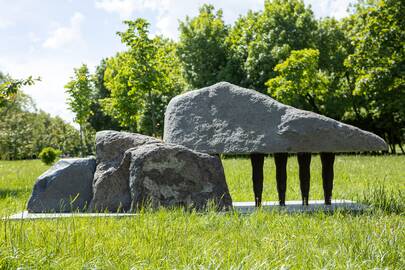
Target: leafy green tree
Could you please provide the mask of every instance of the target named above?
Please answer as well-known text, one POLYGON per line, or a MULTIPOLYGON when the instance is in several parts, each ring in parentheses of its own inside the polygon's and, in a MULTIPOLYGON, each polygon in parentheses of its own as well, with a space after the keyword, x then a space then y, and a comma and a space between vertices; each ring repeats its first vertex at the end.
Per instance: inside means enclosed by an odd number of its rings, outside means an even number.
POLYGON ((274 67, 287 58, 291 50, 299 50, 307 48, 315 48, 315 37, 317 26, 314 16, 310 8, 306 8, 302 0, 273 0, 271 1, 266 1, 263 12, 257 17, 257 21, 247 20, 247 22, 254 23, 253 28, 257 31, 250 43, 246 44, 242 41, 241 46, 246 48, 247 52, 247 57, 244 63, 244 67, 247 77, 248 85, 261 92, 267 92, 265 84, 269 78, 275 77, 274 67))
POLYGON ((105 82, 105 85, 110 92, 109 97, 100 100, 103 111, 108 115, 119 121, 119 125, 130 131, 135 132, 138 130, 138 124, 141 105, 145 102, 137 92, 132 90, 130 83, 131 73, 131 68, 133 65, 133 59, 128 52, 117 53, 117 55, 108 59, 104 78, 105 82))
POLYGON ((249 11, 246 16, 241 16, 236 20, 234 25, 230 29, 227 37, 225 41, 227 49, 227 61, 224 79, 229 82, 245 87, 250 87, 249 81, 245 65, 249 55, 248 48, 256 38, 260 25, 258 24, 258 20, 261 15, 260 12, 249 11))
POLYGON ((225 24, 222 17, 222 10, 215 11, 213 5, 203 5, 199 11, 199 15, 193 18, 186 17, 186 20, 179 25, 180 35, 178 54, 183 64, 184 72, 186 80, 192 87, 199 88, 213 84, 224 79, 224 70, 227 63, 227 51, 225 41, 228 34, 228 28, 225 24))
POLYGON ((324 97, 327 93, 328 78, 320 71, 318 66, 319 56, 319 51, 312 49, 304 49, 297 51, 293 50, 288 58, 283 62, 277 65, 274 70, 280 74, 276 77, 271 79, 265 84, 268 86, 269 94, 281 102, 303 109, 321 113, 325 112, 324 103, 324 97))
POLYGON ((19 90, 16 95, 12 104, 8 105, 8 112, 7 117, 0 117, 0 159, 28 159, 37 158, 42 149, 49 146, 59 150, 66 156, 76 156, 80 151, 80 138, 79 133, 75 128, 68 124, 58 117, 52 117, 48 114, 42 111, 38 111, 34 103, 31 98, 19 90))
POLYGON ((127 31, 116 33, 121 37, 121 41, 130 48, 129 53, 134 58, 134 66, 131 67, 131 71, 132 75, 129 82, 132 87, 131 91, 134 91, 140 94, 141 98, 146 98, 151 109, 151 118, 152 124, 151 135, 155 136, 157 135, 156 128, 157 130, 156 121, 156 110, 153 95, 153 91, 158 81, 157 58, 156 60, 157 49, 157 45, 155 41, 148 36, 149 32, 148 30, 149 24, 145 19, 138 19, 134 21, 126 21, 124 22, 128 27, 127 31))
POLYGON ((20 91, 19 90, 24 86, 30 86, 36 83, 34 81, 40 81, 40 77, 35 79, 31 76, 25 79, 14 79, 9 76, 4 74, 0 72, 0 116, 4 117, 7 113, 10 107, 14 104, 17 97, 20 91))
POLYGON ((91 109, 92 101, 92 83, 89 72, 88 68, 84 63, 80 68, 74 69, 74 77, 72 77, 70 82, 65 85, 66 92, 70 95, 67 102, 69 107, 75 114, 75 122, 79 124, 80 132, 80 139, 82 148, 81 153, 82 156, 89 154, 88 148, 87 146, 88 144, 86 140, 88 128, 88 120, 92 113, 91 109))
POLYGON ((128 28, 125 32, 117 32, 123 43, 127 45, 128 51, 117 55, 107 61, 107 67, 105 73, 105 84, 110 91, 110 97, 102 100, 102 106, 104 111, 119 121, 120 125, 132 131, 136 131, 150 135, 157 136, 161 136, 163 131, 164 110, 170 99, 182 91, 185 85, 181 73, 180 63, 176 53, 176 47, 174 43, 160 37, 150 38, 148 34, 149 23, 143 19, 138 19, 134 21, 124 21, 128 28))
POLYGON ((92 79, 94 87, 92 95, 91 114, 88 121, 91 126, 95 131, 106 130, 120 130, 121 128, 117 120, 110 116, 105 113, 102 109, 101 104, 101 100, 110 97, 110 92, 106 87, 104 78, 107 65, 107 59, 102 59, 100 63, 96 68, 95 74, 93 74, 92 79))
POLYGON ((381 1, 374 1, 360 2, 357 6, 357 12, 348 20, 347 27, 348 34, 355 50, 347 58, 345 64, 354 74, 352 95, 363 98, 364 102, 362 109, 366 114, 367 119, 375 126, 370 128, 375 130, 388 141, 392 152, 395 152, 395 145, 399 144, 401 146, 405 131, 405 51, 404 47, 405 29, 405 5, 404 1, 385 0, 381 1))

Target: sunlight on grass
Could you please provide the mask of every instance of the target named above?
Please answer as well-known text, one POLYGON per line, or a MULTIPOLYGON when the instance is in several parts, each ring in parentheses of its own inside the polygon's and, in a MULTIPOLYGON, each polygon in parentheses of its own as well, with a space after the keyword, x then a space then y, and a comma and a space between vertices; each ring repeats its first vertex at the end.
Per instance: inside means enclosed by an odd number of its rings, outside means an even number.
MULTIPOLYGON (((31 269, 131 269, 276 269, 367 269, 378 268, 401 269, 405 264, 404 206, 403 196, 405 185, 404 156, 375 157, 371 156, 337 156, 335 169, 336 175, 334 198, 357 199, 377 207, 373 210, 358 214, 344 212, 303 214, 291 214, 257 211, 249 216, 235 213, 219 214, 212 211, 207 213, 185 212, 181 209, 173 210, 145 211, 132 218, 80 218, 28 221, 16 221, 3 220, 0 224, 0 269, 14 269, 19 267, 31 269)), ((0 210, 3 216, 20 211, 24 208, 35 179, 47 168, 38 161, 0 162, 0 210)), ((225 159, 223 162, 230 191, 234 201, 251 201, 253 196, 250 174, 250 161, 246 159, 225 159)), ((276 200, 276 195, 273 158, 267 158, 265 164, 265 177, 264 200, 276 200)), ((300 199, 296 158, 291 157, 288 166, 288 200, 300 199)), ((319 156, 314 156, 312 164, 311 199, 322 199, 322 191, 319 156)))

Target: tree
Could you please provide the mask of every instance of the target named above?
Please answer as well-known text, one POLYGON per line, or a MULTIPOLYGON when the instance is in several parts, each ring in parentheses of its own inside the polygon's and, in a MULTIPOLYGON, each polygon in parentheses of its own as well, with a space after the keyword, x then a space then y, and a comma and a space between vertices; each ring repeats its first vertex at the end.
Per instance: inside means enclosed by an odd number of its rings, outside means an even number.
POLYGON ((325 108, 324 114, 335 119, 348 122, 357 125, 362 121, 362 116, 360 106, 362 100, 352 95, 352 91, 354 74, 344 64, 345 59, 353 51, 353 47, 345 32, 344 26, 341 21, 331 18, 325 18, 318 21, 317 40, 317 47, 319 51, 319 68, 328 78, 328 88, 323 101, 325 108))
POLYGON ((40 81, 40 77, 35 79, 31 76, 25 79, 12 79, 9 75, 5 75, 0 72, 0 116, 4 116, 8 113, 8 108, 14 104, 15 100, 18 95, 20 89, 24 86, 30 86, 36 83, 34 81, 40 81))
POLYGON ((0 159, 28 159, 37 158, 42 149, 49 146, 59 150, 66 156, 76 156, 80 151, 80 138, 79 133, 75 128, 68 124, 58 117, 52 117, 48 114, 42 111, 38 111, 34 103, 30 97, 19 90, 16 95, 13 103, 8 106, 8 112, 7 117, 0 117, 0 159))
POLYGON ((305 49, 297 51, 293 50, 288 58, 283 62, 277 65, 274 70, 280 74, 276 77, 271 79, 265 84, 268 86, 269 94, 281 102, 303 109, 313 111, 317 113, 323 113, 327 110, 324 107, 324 97, 327 93, 328 80, 324 73, 321 72, 318 67, 319 55, 319 51, 312 49, 305 49))
POLYGON ((88 68, 84 63, 80 68, 74 69, 74 75, 69 82, 65 86, 66 92, 69 94, 68 103, 69 108, 75 113, 75 122, 79 124, 79 128, 81 145, 81 155, 84 156, 88 154, 89 152, 86 139, 88 127, 88 120, 92 113, 91 109, 92 101, 92 86, 88 68))
POLYGON ((121 126, 125 127, 131 131, 138 131, 148 135, 161 136, 163 132, 163 123, 165 107, 171 98, 179 93, 183 90, 185 85, 181 73, 180 63, 176 54, 176 47, 174 43, 161 37, 149 38, 148 33, 149 23, 143 19, 138 19, 134 21, 124 21, 128 28, 125 32, 118 32, 122 42, 127 45, 128 51, 117 55, 107 61, 107 67, 105 73, 105 84, 111 92, 110 97, 102 100, 102 106, 104 111, 119 121, 121 126))
POLYGON ((374 1, 360 2, 357 6, 357 12, 346 21, 348 34, 355 50, 347 57, 345 64, 354 74, 352 95, 363 98, 363 110, 374 125, 373 129, 387 140, 393 153, 395 153, 395 144, 401 145, 404 138, 405 130, 405 52, 403 44, 405 36, 405 23, 404 19, 405 5, 403 1, 386 0, 382 1, 374 1))
POLYGON ((234 25, 231 28, 225 42, 228 49, 227 63, 224 77, 226 81, 245 87, 250 87, 249 81, 245 65, 249 55, 248 47, 256 38, 257 34, 259 31, 258 26, 259 28, 258 20, 262 13, 249 11, 246 16, 241 16, 236 20, 234 25))
MULTIPOLYGON (((275 77, 274 67, 287 58, 291 50, 299 50, 307 48, 315 48, 315 36, 317 25, 311 9, 306 7, 302 0, 273 0, 271 1, 265 1, 264 11, 258 16, 253 28, 257 31, 254 35, 254 39, 246 45, 242 42, 241 46, 245 47, 247 51, 247 57, 244 63, 244 67, 247 77, 248 85, 261 92, 266 92, 268 88, 264 85, 269 79, 275 77)), ((250 19, 246 22, 252 22, 250 19)))
POLYGON ((107 59, 102 59, 100 63, 96 68, 95 74, 93 74, 92 78, 93 86, 94 86, 92 95, 91 114, 88 121, 91 126, 95 131, 106 130, 120 130, 121 128, 117 120, 110 116, 105 113, 102 109, 101 104, 101 100, 110 97, 110 92, 106 87, 104 78, 107 65, 107 59))
POLYGON ((213 84, 224 79, 224 69, 227 63, 227 50, 225 44, 225 40, 228 34, 228 28, 225 24, 222 17, 222 11, 220 8, 216 13, 213 5, 203 5, 199 11, 199 15, 191 19, 187 16, 185 21, 180 23, 179 27, 180 33, 180 39, 178 51, 178 55, 182 62, 186 80, 192 87, 199 88, 213 84))

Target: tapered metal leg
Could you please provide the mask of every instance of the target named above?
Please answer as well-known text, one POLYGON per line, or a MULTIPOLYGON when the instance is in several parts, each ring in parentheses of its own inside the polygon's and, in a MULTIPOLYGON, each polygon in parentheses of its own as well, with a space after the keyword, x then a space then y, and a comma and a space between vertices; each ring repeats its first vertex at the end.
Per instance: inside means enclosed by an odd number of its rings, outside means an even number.
POLYGON ((275 152, 274 157, 276 168, 276 176, 277 188, 279 200, 279 205, 281 206, 285 206, 286 182, 287 184, 287 172, 286 167, 287 163, 288 155, 287 153, 276 153, 275 152))
POLYGON ((264 154, 255 153, 250 155, 252 168, 252 173, 253 187, 255 199, 255 206, 257 207, 261 206, 262 197, 263 185, 263 172, 264 158, 264 154))
POLYGON ((334 166, 335 154, 333 153, 322 153, 320 154, 322 165, 322 174, 323 184, 325 203, 327 205, 331 205, 332 195, 333 186, 334 174, 334 166))
POLYGON ((310 169, 311 157, 311 153, 298 153, 297 156, 299 167, 299 172, 300 186, 302 198, 302 204, 304 205, 308 205, 309 196, 310 184, 310 169))

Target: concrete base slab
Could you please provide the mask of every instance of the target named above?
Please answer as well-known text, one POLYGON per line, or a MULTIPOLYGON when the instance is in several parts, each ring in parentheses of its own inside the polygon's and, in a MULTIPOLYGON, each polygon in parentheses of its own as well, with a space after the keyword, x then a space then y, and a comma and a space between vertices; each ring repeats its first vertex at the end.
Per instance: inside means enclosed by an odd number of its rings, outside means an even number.
MULTIPOLYGON (((290 213, 298 213, 322 211, 325 212, 332 212, 338 209, 356 212, 362 211, 367 208, 367 206, 348 200, 333 200, 331 205, 324 205, 323 200, 310 200, 308 206, 303 206, 301 201, 286 201, 286 206, 279 206, 277 202, 263 202, 261 209, 263 211, 278 211, 290 213)), ((29 213, 26 211, 18 213, 2 219, 5 220, 25 220, 48 219, 80 217, 102 217, 100 218, 109 217, 113 217, 118 218, 135 216, 138 214, 132 213, 29 213)), ((234 210, 243 214, 251 213, 257 210, 253 202, 234 202, 233 204, 234 210)))
MULTIPOLYGON (((332 212, 338 210, 344 210, 348 211, 357 212, 365 210, 367 207, 366 205, 360 204, 350 200, 332 200, 332 205, 325 205, 323 200, 310 200, 308 206, 304 206, 301 201, 286 201, 286 206, 279 206, 279 202, 266 202, 262 203, 261 210, 266 211, 278 211, 292 213, 301 213, 322 211, 325 212, 332 212)), ((236 210, 241 213, 251 213, 258 209, 255 206, 254 202, 234 202, 233 205, 236 210)))

